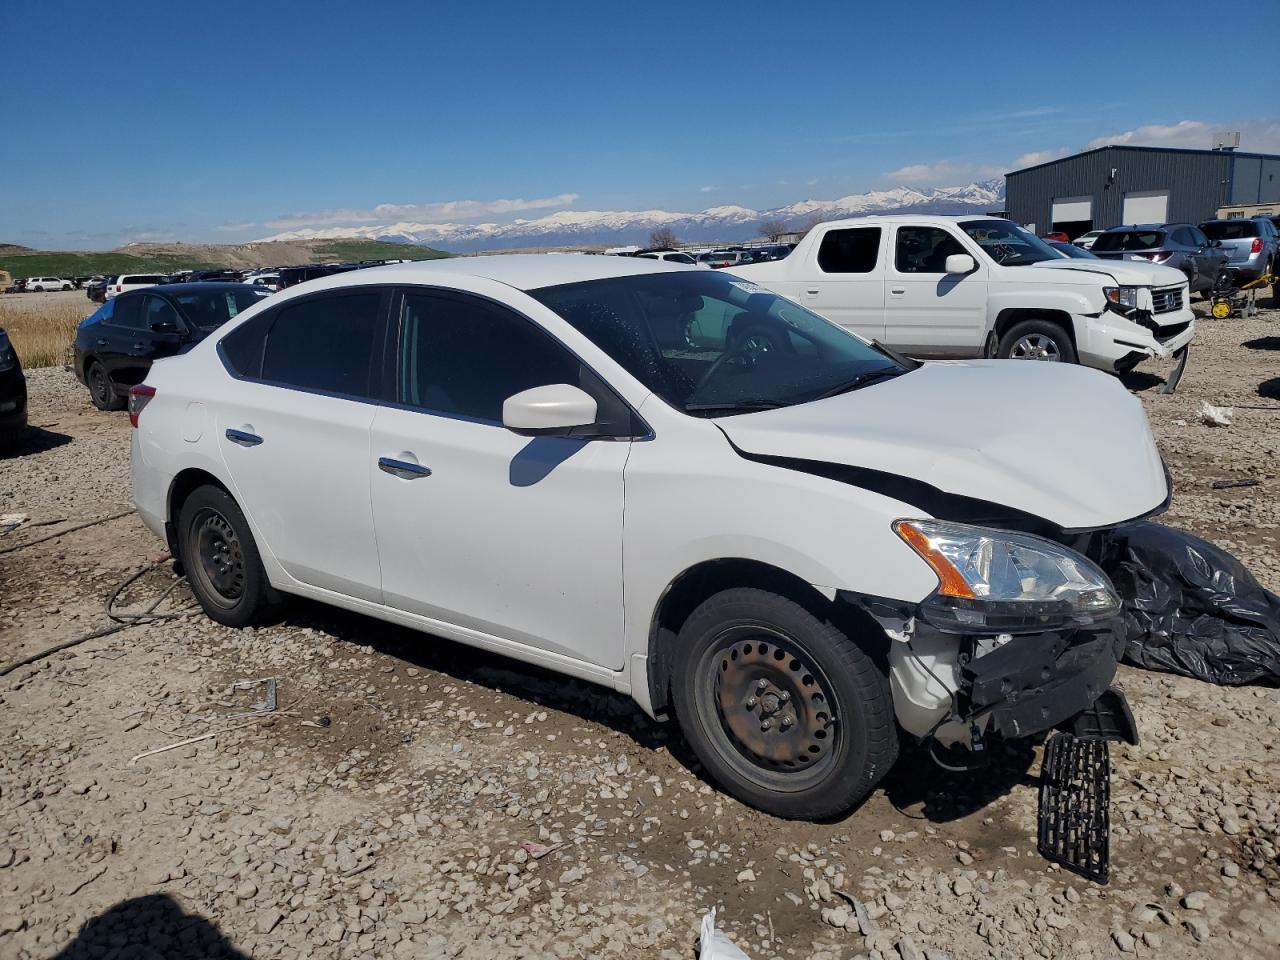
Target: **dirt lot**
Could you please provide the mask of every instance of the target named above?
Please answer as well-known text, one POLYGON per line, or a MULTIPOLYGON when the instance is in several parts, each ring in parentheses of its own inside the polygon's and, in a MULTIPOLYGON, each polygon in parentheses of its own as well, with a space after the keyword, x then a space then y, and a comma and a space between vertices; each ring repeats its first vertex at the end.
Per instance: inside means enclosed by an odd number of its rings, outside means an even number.
MULTIPOLYGON (((692 957, 699 917, 715 905, 730 936, 753 958, 918 957, 1280 957, 1279 764, 1280 690, 1220 687, 1122 667, 1121 676, 1142 730, 1142 746, 1113 750, 1113 881, 1100 888, 1046 864, 1034 851, 1036 757, 1011 753, 977 776, 946 775, 909 752, 886 784, 847 820, 819 825, 778 821, 730 801, 703 781, 673 728, 654 724, 618 695, 356 616, 298 604, 282 626, 235 633, 199 617, 133 627, 0 677, 0 957, 692 957), (240 717, 264 692, 231 684, 276 677, 279 709, 268 717, 240 717), (217 736, 131 763, 136 754, 211 732, 217 736)), ((128 574, 155 559, 162 546, 130 515, 14 551, 13 546, 129 507, 127 418, 95 412, 69 372, 47 368, 30 372, 32 437, 18 456, 0 462, 0 513, 23 511, 32 520, 0 541, 0 662, 106 625, 104 599, 128 574)), ((1168 519, 1237 552, 1271 590, 1280 588, 1276 541, 1280 502, 1280 310, 1247 321, 1203 322, 1180 393, 1158 396, 1162 364, 1128 378, 1145 403, 1179 491, 1168 519), (1236 408, 1230 427, 1207 427, 1197 413, 1202 401, 1236 408), (1217 479, 1258 479, 1260 486, 1213 491, 1217 479)), ((163 566, 142 577, 125 602, 157 596, 171 578, 163 566)))

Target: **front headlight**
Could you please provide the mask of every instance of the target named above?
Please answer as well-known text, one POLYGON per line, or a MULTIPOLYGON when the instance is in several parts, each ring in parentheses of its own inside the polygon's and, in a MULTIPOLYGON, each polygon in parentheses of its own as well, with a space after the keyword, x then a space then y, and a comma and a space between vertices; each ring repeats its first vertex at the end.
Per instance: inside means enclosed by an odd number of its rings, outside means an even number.
POLYGON ((1105 287, 1103 292, 1109 304, 1128 309, 1136 309, 1138 305, 1138 287, 1132 286, 1121 286, 1119 287, 1105 287))
POLYGON ((1075 625, 1086 626, 1116 616, 1121 603, 1106 574, 1084 556, 1048 540, 1031 535, 931 520, 898 520, 893 529, 938 575, 939 587, 922 605, 922 614, 934 627, 951 632, 1029 632, 1075 625))

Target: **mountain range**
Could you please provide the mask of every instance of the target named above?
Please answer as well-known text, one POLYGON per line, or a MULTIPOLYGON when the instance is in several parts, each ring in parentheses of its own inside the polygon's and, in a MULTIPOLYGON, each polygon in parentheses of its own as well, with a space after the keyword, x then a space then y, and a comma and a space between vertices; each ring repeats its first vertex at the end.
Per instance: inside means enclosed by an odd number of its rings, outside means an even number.
POLYGON ((759 224, 776 219, 801 230, 816 220, 879 213, 967 214, 992 212, 1004 206, 1003 177, 964 185, 920 190, 904 187, 852 195, 833 200, 806 200, 767 210, 757 210, 735 205, 716 206, 693 214, 652 209, 641 211, 591 211, 561 210, 536 219, 520 219, 507 223, 429 223, 405 222, 290 230, 263 239, 269 242, 323 239, 365 239, 428 245, 459 252, 530 247, 647 244, 652 230, 668 227, 680 242, 738 242, 760 237, 759 224))

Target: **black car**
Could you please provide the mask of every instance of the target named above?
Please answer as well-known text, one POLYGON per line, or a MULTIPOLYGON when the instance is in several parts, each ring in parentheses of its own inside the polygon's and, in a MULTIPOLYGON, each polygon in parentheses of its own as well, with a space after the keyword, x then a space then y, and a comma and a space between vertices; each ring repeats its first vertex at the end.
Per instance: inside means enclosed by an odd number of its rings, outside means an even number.
POLYGON ((27 428, 27 399, 26 382, 19 360, 4 330, 0 328, 0 449, 6 449, 17 443, 27 428))
POLYGON ((78 327, 74 345, 74 365, 77 378, 88 387, 93 404, 101 410, 121 409, 126 405, 128 388, 142 382, 154 360, 184 352, 219 326, 268 296, 269 292, 244 284, 213 282, 154 286, 121 294, 108 301, 78 327))
POLYGON ((111 275, 94 279, 88 282, 85 287, 86 297, 93 302, 100 303, 105 303, 107 298, 107 291, 110 285, 116 281, 116 275, 111 275))
POLYGON ((331 265, 311 265, 287 267, 278 269, 279 281, 279 289, 283 290, 294 285, 313 279, 330 275, 344 271, 341 266, 329 264, 331 265))

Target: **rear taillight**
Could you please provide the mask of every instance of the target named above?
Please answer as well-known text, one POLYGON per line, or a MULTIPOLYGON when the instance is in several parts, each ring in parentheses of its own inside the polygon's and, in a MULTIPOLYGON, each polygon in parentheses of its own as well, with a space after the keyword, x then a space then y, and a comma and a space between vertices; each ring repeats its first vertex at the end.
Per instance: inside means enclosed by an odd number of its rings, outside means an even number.
POLYGON ((1261 253, 1263 249, 1263 242, 1261 238, 1255 238, 1251 244, 1250 253, 1255 254, 1261 253))
POLYGON ((128 395, 128 409, 131 426, 135 428, 139 426, 139 419, 143 410, 156 394, 156 389, 150 385, 140 384, 130 388, 128 395))

